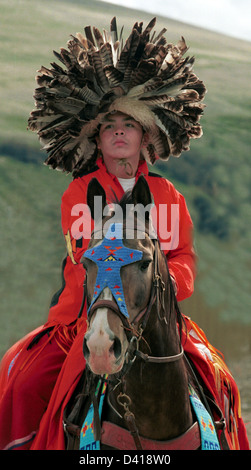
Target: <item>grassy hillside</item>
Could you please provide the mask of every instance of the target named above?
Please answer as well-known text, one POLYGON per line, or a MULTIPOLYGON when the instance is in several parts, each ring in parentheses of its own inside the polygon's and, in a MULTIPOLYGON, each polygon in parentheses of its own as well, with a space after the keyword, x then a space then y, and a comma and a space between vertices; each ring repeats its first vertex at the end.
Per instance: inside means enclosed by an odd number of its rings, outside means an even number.
MULTIPOLYGON (((27 118, 33 106, 34 75, 41 65, 47 66, 55 59, 51 50, 65 47, 70 35, 82 30, 86 24, 109 27, 111 16, 116 15, 120 26, 124 24, 127 33, 136 19, 149 20, 150 15, 92 0, 81 1, 43 0, 1 0, 1 16, 0 133, 0 207, 1 225, 0 288, 1 300, 0 305, 1 313, 0 354, 13 342, 32 328, 45 321, 51 296, 60 285, 60 264, 65 252, 64 243, 60 227, 60 198, 70 181, 70 177, 50 170, 42 165, 42 156, 36 136, 26 130, 27 118)), ((176 43, 182 34, 190 46, 190 54, 196 56, 195 70, 199 77, 205 81, 208 91, 205 102, 207 106, 203 119, 204 137, 191 145, 191 151, 178 160, 173 159, 166 165, 159 165, 158 170, 170 178, 185 196, 195 224, 195 239, 199 260, 196 293, 191 300, 184 304, 184 310, 202 325, 208 325, 208 316, 217 316, 220 334, 225 331, 225 321, 232 325, 242 324, 249 333, 250 317, 251 256, 250 227, 251 178, 250 173, 250 133, 249 129, 251 93, 250 84, 251 56, 251 44, 170 20, 158 17, 157 30, 167 26, 167 39, 176 43)))

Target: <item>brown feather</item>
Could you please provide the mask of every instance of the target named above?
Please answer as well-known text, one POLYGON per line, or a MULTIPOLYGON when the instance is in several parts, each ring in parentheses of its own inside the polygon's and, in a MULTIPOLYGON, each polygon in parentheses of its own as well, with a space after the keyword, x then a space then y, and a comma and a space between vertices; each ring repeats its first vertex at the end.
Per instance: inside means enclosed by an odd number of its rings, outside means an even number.
POLYGON ((170 155, 178 156, 184 151, 188 150, 190 138, 199 138, 202 134, 202 128, 198 123, 203 113, 204 107, 202 103, 206 90, 204 83, 193 73, 194 57, 184 57, 188 49, 183 36, 176 45, 167 43, 165 27, 157 34, 154 29, 156 22, 155 17, 143 29, 143 22, 135 22, 127 39, 123 44, 123 26, 118 33, 116 18, 111 19, 109 31, 100 32, 96 27, 85 26, 85 36, 80 33, 70 37, 67 45, 68 49, 61 48, 59 53, 54 51, 54 55, 61 64, 51 62, 51 68, 41 67, 36 78, 37 84, 34 96, 36 109, 29 115, 28 128, 37 132, 41 142, 48 154, 45 164, 71 173, 75 176, 85 168, 90 168, 97 157, 97 149, 92 137, 105 113, 115 109, 132 115, 145 128, 149 131, 149 145, 142 150, 144 155, 152 164, 158 157, 166 161, 170 155))

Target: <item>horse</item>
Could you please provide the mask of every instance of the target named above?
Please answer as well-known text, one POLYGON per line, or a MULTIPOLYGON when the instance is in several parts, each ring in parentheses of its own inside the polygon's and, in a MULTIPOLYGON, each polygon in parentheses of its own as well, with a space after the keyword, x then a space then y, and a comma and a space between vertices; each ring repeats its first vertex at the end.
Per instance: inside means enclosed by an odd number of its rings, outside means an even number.
MULTIPOLYGON (((189 393, 189 386, 191 375, 181 342, 183 327, 182 315, 177 302, 165 255, 161 250, 158 238, 151 236, 151 218, 145 208, 152 204, 152 199, 149 187, 144 177, 140 176, 131 192, 127 192, 119 202, 123 217, 120 222, 114 222, 114 212, 97 219, 88 248, 82 260, 86 273, 84 304, 86 301, 88 310, 88 326, 84 338, 83 351, 86 362, 85 373, 65 414, 64 426, 67 438, 67 449, 79 449, 80 429, 91 403, 94 410, 94 429, 95 439, 100 441, 101 449, 131 450, 136 449, 200 449, 201 443, 198 422, 192 408, 189 393), (109 253, 107 268, 120 261, 121 267, 116 269, 115 276, 110 283, 103 280, 104 273, 97 261, 105 252, 109 253), (96 393, 98 380, 107 386, 101 416, 98 410, 98 399, 96 393), (129 217, 127 209, 129 203, 133 207, 143 208, 142 212, 133 210, 129 217), (122 232, 116 237, 112 237, 112 229, 122 232), (129 262, 123 264, 123 255, 128 256, 129 262), (101 276, 99 280, 99 268, 101 276)), ((102 196, 102 214, 107 205, 105 192, 97 180, 93 179, 88 185, 87 200, 93 220, 95 216, 95 196, 102 196)))

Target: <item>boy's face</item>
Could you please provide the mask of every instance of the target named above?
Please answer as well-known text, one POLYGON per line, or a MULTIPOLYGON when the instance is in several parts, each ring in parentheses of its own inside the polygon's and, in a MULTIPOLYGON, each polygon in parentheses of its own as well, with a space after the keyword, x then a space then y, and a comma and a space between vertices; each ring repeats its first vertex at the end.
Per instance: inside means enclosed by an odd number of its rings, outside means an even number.
POLYGON ((105 165, 109 159, 116 159, 120 160, 122 159, 126 159, 132 163, 138 163, 140 158, 140 152, 145 144, 145 140, 141 125, 128 115, 120 113, 107 115, 107 116, 101 125, 99 135, 97 139, 97 144, 102 153, 105 165))

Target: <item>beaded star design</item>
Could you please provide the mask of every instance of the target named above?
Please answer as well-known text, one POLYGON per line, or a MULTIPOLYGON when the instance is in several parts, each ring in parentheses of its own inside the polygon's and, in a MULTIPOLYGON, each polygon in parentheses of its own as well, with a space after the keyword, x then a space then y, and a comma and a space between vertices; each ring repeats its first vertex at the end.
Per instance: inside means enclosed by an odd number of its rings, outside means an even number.
POLYGON ((129 317, 126 305, 120 271, 123 266, 133 263, 142 259, 143 253, 142 251, 129 248, 123 244, 123 227, 121 223, 113 223, 110 226, 102 242, 94 247, 89 249, 84 253, 84 257, 89 259, 96 263, 98 270, 93 298, 88 310, 88 313, 96 300, 105 287, 109 287, 116 302, 121 312, 125 317, 129 317))

